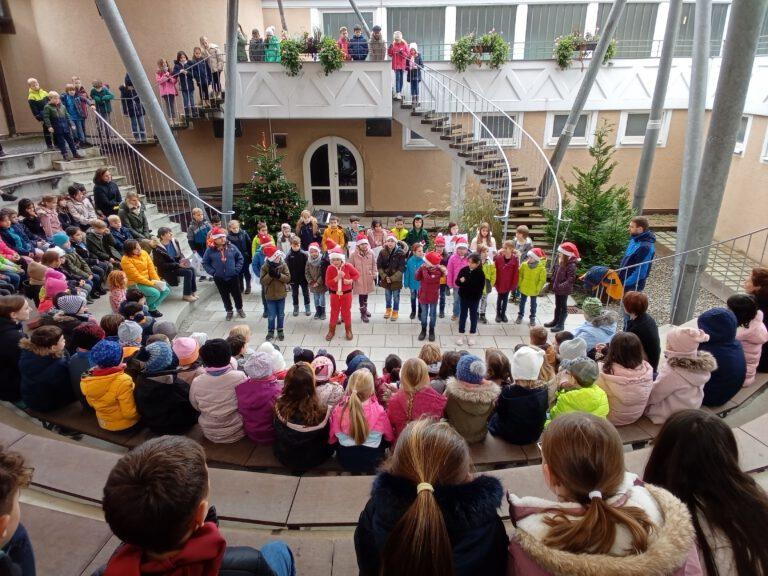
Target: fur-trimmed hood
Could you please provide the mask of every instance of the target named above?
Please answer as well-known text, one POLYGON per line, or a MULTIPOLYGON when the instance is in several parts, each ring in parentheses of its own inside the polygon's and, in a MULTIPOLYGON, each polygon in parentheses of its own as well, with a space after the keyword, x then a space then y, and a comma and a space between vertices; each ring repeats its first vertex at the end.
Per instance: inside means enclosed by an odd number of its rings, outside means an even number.
POLYGON ((54 352, 49 348, 42 348, 32 343, 31 339, 27 338, 19 341, 19 346, 22 350, 26 350, 37 356, 44 357, 61 358, 65 356, 65 351, 54 352))
POLYGON ((487 380, 478 385, 465 383, 458 380, 454 377, 450 377, 447 382, 446 387, 446 395, 451 396, 460 402, 466 411, 472 412, 471 405, 477 405, 482 407, 479 411, 481 414, 487 412, 487 408, 483 407, 495 402, 501 392, 501 388, 493 382, 487 380))
POLYGON ((618 322, 618 318, 615 312, 609 310, 605 310, 595 318, 587 319, 594 327, 609 326, 618 322))
POLYGON ((675 369, 702 372, 712 372, 717 369, 717 363, 714 357, 709 352, 699 351, 696 358, 681 357, 675 356, 670 356, 666 358, 666 362, 670 367, 675 369))
MULTIPOLYGON (((552 510, 572 510, 576 516, 582 512, 580 504, 555 502, 533 497, 520 498, 509 494, 510 512, 515 528, 511 535, 510 560, 519 572, 532 575, 547 574, 553 576, 664 576, 683 573, 682 567, 699 568, 698 563, 691 553, 695 543, 695 535, 688 510, 685 505, 667 491, 650 485, 642 485, 634 474, 627 473, 618 493, 607 500, 612 505, 641 507, 655 525, 647 551, 639 554, 627 553, 631 540, 628 529, 620 525, 610 554, 576 554, 555 549, 541 542, 550 529, 543 520, 552 516, 552 510)), ((695 569, 684 574, 696 574, 695 569)))

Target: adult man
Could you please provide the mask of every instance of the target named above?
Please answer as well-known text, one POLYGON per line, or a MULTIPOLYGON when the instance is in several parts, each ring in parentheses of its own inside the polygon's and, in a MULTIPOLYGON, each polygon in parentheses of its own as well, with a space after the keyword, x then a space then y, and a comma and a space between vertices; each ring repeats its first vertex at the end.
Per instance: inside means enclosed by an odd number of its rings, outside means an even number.
POLYGON ((649 221, 644 217, 639 216, 632 219, 629 226, 629 230, 631 237, 619 267, 619 275, 622 281, 625 291, 643 291, 655 253, 655 234, 649 228, 649 221))

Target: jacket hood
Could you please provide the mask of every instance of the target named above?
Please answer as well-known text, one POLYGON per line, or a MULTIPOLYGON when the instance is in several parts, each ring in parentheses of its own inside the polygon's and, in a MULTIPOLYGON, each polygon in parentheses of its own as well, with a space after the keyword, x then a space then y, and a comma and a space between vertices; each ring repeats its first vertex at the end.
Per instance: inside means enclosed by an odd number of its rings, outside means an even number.
POLYGON ((25 350, 37 356, 46 357, 56 358, 60 358, 64 356, 64 351, 56 353, 51 352, 50 348, 41 348, 36 345, 28 338, 19 341, 19 347, 23 350, 25 350))
POLYGON ((116 379, 124 373, 125 365, 101 370, 99 369, 92 369, 83 375, 81 385, 83 392, 94 399, 99 399, 108 394, 113 383, 116 379))
POLYGON ((602 313, 595 317, 590 321, 592 325, 596 327, 600 327, 609 326, 617 323, 618 318, 615 312, 608 310, 602 311, 602 313))
POLYGON ((721 307, 719 308, 714 308, 703 313, 697 320, 698 327, 706 332, 710 337, 709 342, 702 345, 711 345, 717 343, 728 343, 735 339, 737 331, 737 321, 735 315, 730 310, 721 307))
POLYGON ((637 506, 643 509, 655 525, 648 548, 640 554, 627 553, 630 543, 628 529, 619 527, 613 547, 609 554, 570 553, 544 545, 541 538, 550 531, 543 519, 552 516, 552 510, 569 509, 579 514, 582 508, 579 504, 554 502, 538 498, 519 498, 510 494, 510 514, 516 527, 512 535, 512 548, 519 546, 538 566, 553 576, 640 576, 672 574, 684 564, 694 544, 694 532, 689 513, 685 505, 665 490, 650 485, 638 486, 626 485, 636 476, 627 473, 622 493, 607 500, 615 505, 637 506))
POLYGON ((759 309, 755 317, 747 327, 739 326, 737 330, 737 339, 743 343, 753 343, 759 345, 766 343, 766 328, 764 322, 763 312, 759 309))
POLYGON ((452 396, 461 403, 462 409, 466 412, 476 414, 484 414, 488 412, 487 405, 495 402, 502 389, 495 382, 487 381, 479 385, 462 383, 454 377, 450 377, 447 382, 446 387, 446 394, 452 396))
POLYGON ((655 233, 651 230, 647 230, 642 233, 631 237, 635 242, 644 242, 655 243, 656 239, 655 233))
POLYGON ((607 379, 627 385, 637 384, 642 381, 653 381, 653 369, 647 361, 643 361, 640 366, 632 369, 616 364, 612 365, 612 373, 604 373, 600 375, 607 379))
MULTIPOLYGON (((448 532, 461 531, 484 526, 495 519, 504 493, 502 486, 498 479, 488 476, 481 475, 466 483, 454 485, 434 485, 434 495, 442 511, 448 532)), ((376 514, 380 515, 384 524, 394 526, 416 497, 416 487, 412 481, 383 472, 374 479, 371 496, 376 506, 376 514)))
POLYGON ((696 358, 680 357, 674 356, 668 357, 666 361, 669 367, 681 370, 693 371, 714 372, 717 368, 717 363, 714 357, 709 352, 699 351, 696 358))

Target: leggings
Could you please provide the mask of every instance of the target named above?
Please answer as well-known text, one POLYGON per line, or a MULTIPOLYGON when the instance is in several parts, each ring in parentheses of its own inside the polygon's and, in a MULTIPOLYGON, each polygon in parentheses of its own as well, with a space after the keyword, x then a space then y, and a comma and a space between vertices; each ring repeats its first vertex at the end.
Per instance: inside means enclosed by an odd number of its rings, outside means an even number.
POLYGON ((159 305, 172 293, 167 285, 162 292, 153 286, 138 284, 136 286, 145 296, 147 301, 147 305, 150 311, 156 311, 159 305))

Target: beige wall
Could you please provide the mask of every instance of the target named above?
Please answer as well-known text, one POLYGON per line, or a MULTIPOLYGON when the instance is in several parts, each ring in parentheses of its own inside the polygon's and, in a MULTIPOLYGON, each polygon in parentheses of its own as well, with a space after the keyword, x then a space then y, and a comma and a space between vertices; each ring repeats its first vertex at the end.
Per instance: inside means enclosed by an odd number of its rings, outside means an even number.
MULTIPOLYGON (((285 9, 286 24, 287 24, 289 36, 293 36, 307 32, 311 32, 310 9, 285 9)), ((278 9, 271 9, 263 8, 263 27, 274 26, 278 36, 282 28, 281 21, 278 9)), ((264 29, 259 29, 262 33, 264 29)))

